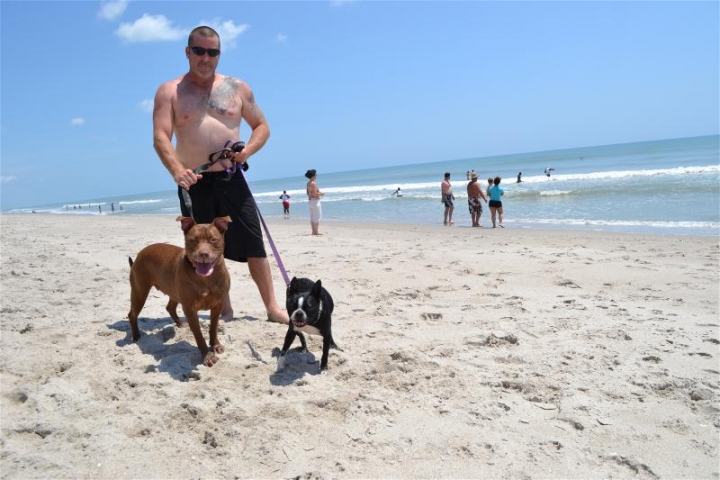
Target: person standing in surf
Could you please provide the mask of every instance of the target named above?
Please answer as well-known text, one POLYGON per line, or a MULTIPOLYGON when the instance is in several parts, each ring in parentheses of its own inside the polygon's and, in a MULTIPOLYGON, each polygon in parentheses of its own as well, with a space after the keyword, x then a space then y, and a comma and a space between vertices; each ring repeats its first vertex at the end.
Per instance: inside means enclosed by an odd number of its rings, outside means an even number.
POLYGON ((454 200, 455 198, 452 191, 452 186, 450 182, 450 178, 451 174, 448 172, 444 174, 444 179, 441 184, 441 201, 444 206, 444 226, 450 226, 454 224, 452 217, 454 209, 454 200))
POLYGON ((480 220, 483 210, 481 199, 487 203, 487 200, 478 181, 478 175, 473 171, 471 175, 471 181, 467 184, 468 204, 469 212, 471 216, 472 227, 481 227, 480 220))
POLYGON ((290 212, 290 197, 285 190, 283 193, 279 198, 281 200, 283 208, 284 218, 289 218, 290 212))
POLYGON ((317 173, 315 169, 311 169, 306 172, 305 176, 308 180, 306 187, 306 192, 308 196, 308 200, 312 235, 322 235, 319 232, 319 224, 322 217, 322 207, 320 201, 324 193, 320 191, 316 183, 317 173))
POLYGON ((501 180, 501 176, 496 176, 493 180, 493 186, 489 188, 489 194, 490 198, 489 205, 493 227, 496 228, 496 217, 497 215, 499 220, 498 224, 500 228, 504 228, 503 224, 503 208, 501 198, 504 194, 504 190, 499 187, 501 180))

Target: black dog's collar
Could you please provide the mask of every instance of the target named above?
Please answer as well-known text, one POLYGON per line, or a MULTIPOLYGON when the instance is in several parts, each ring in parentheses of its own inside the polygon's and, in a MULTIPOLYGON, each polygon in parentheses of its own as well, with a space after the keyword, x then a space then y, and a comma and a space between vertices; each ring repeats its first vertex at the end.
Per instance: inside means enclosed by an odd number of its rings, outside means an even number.
POLYGON ((319 303, 318 313, 316 318, 315 321, 309 322, 311 321, 306 322, 310 325, 313 325, 317 323, 321 317, 324 309, 323 308, 323 302, 320 298, 318 299, 319 303))

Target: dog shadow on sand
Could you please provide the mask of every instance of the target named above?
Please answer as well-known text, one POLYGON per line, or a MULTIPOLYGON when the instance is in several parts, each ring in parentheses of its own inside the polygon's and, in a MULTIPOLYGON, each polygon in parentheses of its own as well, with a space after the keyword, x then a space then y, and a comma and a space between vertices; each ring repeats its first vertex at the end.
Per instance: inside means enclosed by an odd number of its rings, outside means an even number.
POLYGON ((176 327, 173 320, 169 317, 153 319, 139 317, 141 336, 138 342, 133 342, 129 323, 126 318, 107 325, 109 329, 127 333, 124 338, 117 340, 116 345, 120 347, 139 348, 143 354, 150 355, 159 363, 146 366, 146 373, 155 371, 169 374, 174 380, 185 381, 199 378, 198 366, 202 364, 202 357, 195 343, 190 343, 185 340, 167 343, 176 336, 176 327))
MULTIPOLYGON (((320 367, 320 363, 316 358, 314 354, 309 351, 303 351, 299 348, 292 348, 286 353, 284 370, 280 372, 273 372, 269 377, 270 381, 273 386, 288 386, 294 384, 307 375, 319 375, 321 372, 320 367)), ((272 356, 276 361, 280 354, 281 348, 277 347, 272 350, 272 356)))

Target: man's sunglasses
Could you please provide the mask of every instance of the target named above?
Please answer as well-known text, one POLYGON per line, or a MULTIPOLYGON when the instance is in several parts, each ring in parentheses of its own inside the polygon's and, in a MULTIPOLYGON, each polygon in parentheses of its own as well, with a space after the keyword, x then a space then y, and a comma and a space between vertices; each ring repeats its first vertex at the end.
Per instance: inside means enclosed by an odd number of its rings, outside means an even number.
POLYGON ((208 49, 202 47, 196 46, 189 46, 189 47, 194 54, 198 56, 202 56, 206 54, 206 53, 211 57, 215 57, 219 56, 220 52, 220 49, 216 49, 212 48, 208 49))

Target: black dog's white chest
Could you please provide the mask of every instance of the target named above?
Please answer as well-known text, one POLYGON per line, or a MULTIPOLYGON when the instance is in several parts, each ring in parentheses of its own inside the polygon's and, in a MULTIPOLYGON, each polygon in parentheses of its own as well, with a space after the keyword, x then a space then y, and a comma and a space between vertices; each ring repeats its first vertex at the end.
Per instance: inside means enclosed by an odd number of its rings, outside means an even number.
POLYGON ((296 325, 293 325, 293 329, 296 331, 305 333, 311 335, 322 336, 322 334, 319 330, 319 329, 311 325, 305 325, 301 327, 297 327, 296 325))

